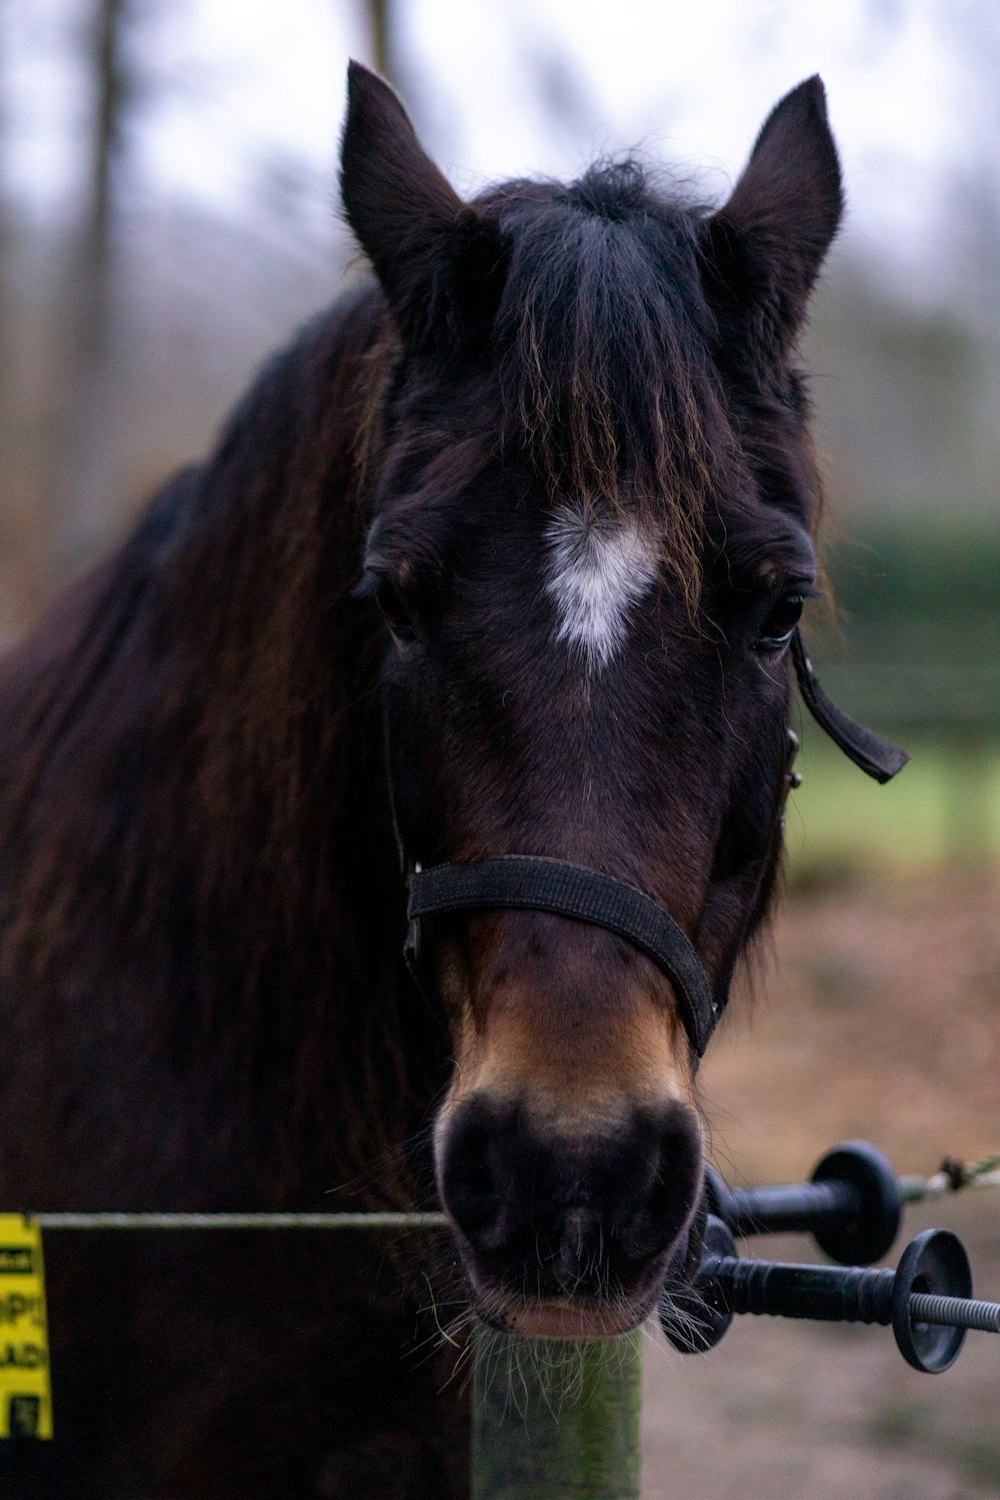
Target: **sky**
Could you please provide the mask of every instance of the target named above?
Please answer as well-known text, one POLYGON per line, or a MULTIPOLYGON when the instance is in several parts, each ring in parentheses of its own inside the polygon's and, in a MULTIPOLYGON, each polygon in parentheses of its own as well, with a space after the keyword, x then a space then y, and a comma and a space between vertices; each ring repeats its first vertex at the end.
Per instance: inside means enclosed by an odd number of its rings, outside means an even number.
MULTIPOLYGON (((950 176, 999 172, 983 140, 996 138, 987 103, 1000 54, 989 0, 697 0, 489 0, 395 0, 400 82, 425 141, 462 192, 507 175, 575 175, 594 155, 631 149, 698 169, 708 196, 724 196, 769 109, 786 90, 818 70, 826 82, 832 126, 842 151, 850 210, 846 240, 894 266, 918 293, 942 274, 933 246, 948 206, 943 186, 950 176)), ((138 59, 145 86, 129 156, 129 185, 137 195, 191 202, 234 219, 253 214, 263 191, 285 202, 311 234, 330 231, 346 58, 370 54, 357 0, 140 0, 143 19, 138 59)), ((79 47, 80 0, 8 0, 2 50, 7 145, 6 180, 34 214, 43 216, 72 207, 88 106, 79 47)))

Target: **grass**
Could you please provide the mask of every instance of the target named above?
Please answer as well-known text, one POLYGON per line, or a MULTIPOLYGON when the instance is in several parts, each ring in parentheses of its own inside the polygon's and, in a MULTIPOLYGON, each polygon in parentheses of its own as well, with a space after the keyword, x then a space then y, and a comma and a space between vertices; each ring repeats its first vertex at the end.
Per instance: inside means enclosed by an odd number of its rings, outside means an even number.
POLYGON ((798 727, 804 743, 796 765, 803 775, 803 785, 790 796, 785 824, 791 884, 801 885, 875 871, 889 871, 895 875, 915 873, 946 863, 977 865, 1000 862, 1000 741, 974 746, 928 737, 907 741, 912 760, 893 781, 882 787, 868 778, 811 724, 798 727))

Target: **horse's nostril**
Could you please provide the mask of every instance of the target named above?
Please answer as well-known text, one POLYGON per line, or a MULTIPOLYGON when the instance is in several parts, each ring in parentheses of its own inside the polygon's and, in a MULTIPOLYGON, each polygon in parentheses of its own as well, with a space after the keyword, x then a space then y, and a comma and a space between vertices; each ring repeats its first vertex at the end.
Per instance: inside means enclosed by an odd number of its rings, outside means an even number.
POLYGON ((494 1113, 484 1101, 475 1100, 465 1106, 449 1131, 440 1171, 441 1196, 457 1225, 471 1242, 490 1231, 497 1217, 502 1197, 493 1161, 497 1143, 494 1136, 497 1123, 494 1113))
POLYGON ((643 1116, 635 1122, 637 1171, 629 1184, 623 1189, 619 1204, 619 1223, 623 1249, 630 1257, 639 1260, 657 1253, 680 1233, 694 1209, 701 1186, 702 1158, 701 1136, 693 1113, 676 1103, 658 1116, 643 1116))

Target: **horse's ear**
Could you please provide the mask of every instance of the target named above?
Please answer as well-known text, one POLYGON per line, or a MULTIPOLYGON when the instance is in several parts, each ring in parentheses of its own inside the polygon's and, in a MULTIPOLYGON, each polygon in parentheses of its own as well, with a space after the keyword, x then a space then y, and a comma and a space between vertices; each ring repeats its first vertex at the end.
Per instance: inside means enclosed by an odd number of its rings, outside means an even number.
POLYGON ((348 72, 348 106, 341 144, 341 194, 348 222, 370 260, 402 337, 412 347, 424 347, 446 340, 460 346, 475 340, 490 326, 499 298, 498 280, 504 259, 496 227, 465 205, 423 149, 403 105, 388 83, 354 60, 348 72))
POLYGON ((819 76, 813 76, 781 99, 763 125, 747 164, 727 203, 705 223, 704 260, 708 293, 722 313, 741 317, 758 348, 756 357, 782 357, 802 325, 809 296, 842 216, 843 196, 839 159, 827 119, 825 92, 819 76))

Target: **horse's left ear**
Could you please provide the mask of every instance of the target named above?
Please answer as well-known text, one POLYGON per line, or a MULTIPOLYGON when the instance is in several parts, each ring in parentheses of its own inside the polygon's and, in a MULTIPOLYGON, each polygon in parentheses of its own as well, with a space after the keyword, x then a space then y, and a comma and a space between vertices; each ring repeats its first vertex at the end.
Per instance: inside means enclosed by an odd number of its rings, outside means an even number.
POLYGON ((801 84, 780 101, 763 125, 747 164, 728 202, 705 223, 704 259, 707 291, 721 313, 743 317, 748 334, 765 346, 758 352, 766 357, 784 354, 802 325, 809 296, 843 213, 843 192, 838 154, 828 124, 824 87, 818 75, 801 84))
POLYGON ((348 109, 342 136, 340 185, 347 220, 372 264, 404 341, 414 349, 448 341, 458 348, 477 340, 493 321, 504 260, 497 227, 465 205, 423 149, 402 103, 387 82, 354 60, 348 72, 348 109))

